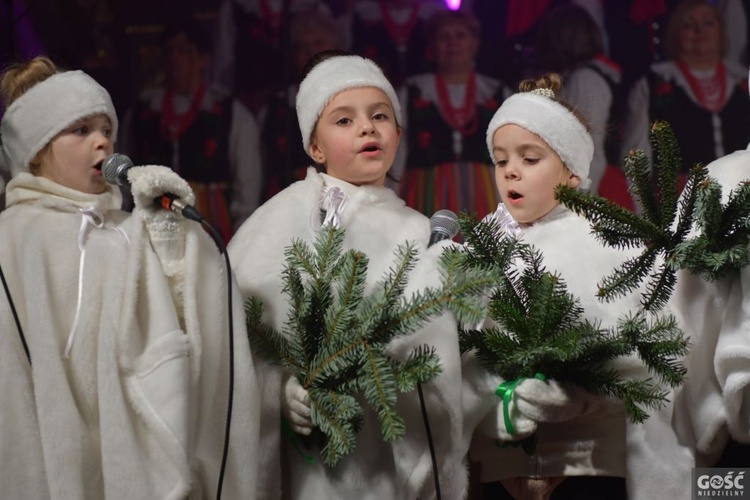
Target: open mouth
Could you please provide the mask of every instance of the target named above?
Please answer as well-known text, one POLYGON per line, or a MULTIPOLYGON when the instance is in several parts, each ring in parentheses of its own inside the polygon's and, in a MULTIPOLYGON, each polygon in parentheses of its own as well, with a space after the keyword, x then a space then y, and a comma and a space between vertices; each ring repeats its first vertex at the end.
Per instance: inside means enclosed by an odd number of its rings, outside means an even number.
POLYGON ((367 144, 359 151, 361 152, 365 152, 369 153, 376 152, 380 150, 380 148, 377 144, 373 143, 369 143, 371 144, 367 144))
POLYGON ((512 190, 508 192, 508 197, 511 201, 515 201, 519 200, 523 198, 523 195, 515 191, 512 190))
POLYGON ((103 170, 102 169, 102 167, 104 160, 104 159, 102 159, 93 166, 93 168, 99 171, 103 170))

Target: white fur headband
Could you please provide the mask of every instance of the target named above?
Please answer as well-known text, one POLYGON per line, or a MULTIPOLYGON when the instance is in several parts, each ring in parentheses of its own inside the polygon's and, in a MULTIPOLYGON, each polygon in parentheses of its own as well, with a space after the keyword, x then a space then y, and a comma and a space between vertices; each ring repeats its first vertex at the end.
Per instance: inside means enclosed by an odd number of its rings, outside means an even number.
POLYGON ((69 71, 56 74, 33 86, 9 106, 0 125, 0 135, 4 160, 14 176, 23 171, 28 171, 30 162, 55 136, 80 119, 100 113, 107 115, 110 119, 112 127, 112 137, 116 137, 118 125, 116 113, 108 92, 93 79, 81 71, 69 71))
POLYGON ((586 189, 591 182, 588 177, 594 149, 592 137, 577 117, 563 105, 547 97, 531 92, 522 92, 513 95, 504 101, 493 117, 488 127, 486 139, 490 156, 494 165, 496 161, 493 150, 493 137, 496 130, 507 124, 518 125, 540 137, 557 153, 570 171, 581 179, 580 188, 586 189))
POLYGON ((309 154, 310 140, 317 121, 326 105, 339 93, 352 88, 369 87, 374 87, 383 91, 389 99, 394 110, 397 123, 402 123, 401 108, 394 88, 384 75, 381 69, 371 60, 358 56, 335 56, 320 63, 313 68, 304 79, 300 85, 296 100, 296 108, 299 125, 302 135, 304 149, 309 154))

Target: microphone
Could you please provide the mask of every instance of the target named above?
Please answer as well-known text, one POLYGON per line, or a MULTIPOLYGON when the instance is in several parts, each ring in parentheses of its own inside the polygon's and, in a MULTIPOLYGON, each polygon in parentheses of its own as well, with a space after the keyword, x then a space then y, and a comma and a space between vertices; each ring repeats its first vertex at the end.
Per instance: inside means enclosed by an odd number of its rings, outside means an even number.
POLYGON ((453 211, 446 209, 441 209, 434 213, 430 219, 430 228, 431 232, 428 247, 429 247, 441 241, 454 238, 459 233, 458 217, 453 211))
POLYGON ((127 155, 116 153, 107 157, 102 164, 102 171, 105 179, 108 183, 128 188, 130 188, 130 183, 127 177, 127 171, 134 166, 132 161, 127 155))
MULTIPOLYGON (((127 173, 129 169, 135 167, 132 161, 127 155, 116 153, 107 157, 102 164, 102 171, 105 179, 108 183, 128 188, 130 188, 130 182, 127 177, 127 173)), ((192 206, 187 204, 177 196, 171 193, 164 193, 154 198, 154 202, 156 205, 181 215, 188 219, 200 222, 204 219, 197 210, 192 206)))

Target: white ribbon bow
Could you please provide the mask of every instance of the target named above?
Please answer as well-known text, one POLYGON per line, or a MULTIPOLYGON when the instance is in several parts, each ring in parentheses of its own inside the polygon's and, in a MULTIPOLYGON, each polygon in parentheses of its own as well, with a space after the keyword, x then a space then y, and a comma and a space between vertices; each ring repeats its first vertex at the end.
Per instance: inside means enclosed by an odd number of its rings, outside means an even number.
POLYGON ((328 187, 324 193, 320 204, 322 209, 326 211, 326 214, 321 226, 323 227, 327 227, 331 226, 335 228, 339 228, 341 222, 340 218, 346 204, 346 194, 338 187, 328 187))
MULTIPOLYGON (((80 251, 78 285, 77 302, 75 315, 64 353, 65 359, 69 358, 74 340, 78 327, 82 302, 83 284, 85 257, 85 244, 86 236, 90 227, 100 229, 104 228, 104 215, 97 207, 90 207, 85 209, 81 208, 80 210, 82 218, 78 233, 78 247, 80 251)), ((128 244, 130 243, 127 235, 121 227, 113 228, 121 235, 128 244)))

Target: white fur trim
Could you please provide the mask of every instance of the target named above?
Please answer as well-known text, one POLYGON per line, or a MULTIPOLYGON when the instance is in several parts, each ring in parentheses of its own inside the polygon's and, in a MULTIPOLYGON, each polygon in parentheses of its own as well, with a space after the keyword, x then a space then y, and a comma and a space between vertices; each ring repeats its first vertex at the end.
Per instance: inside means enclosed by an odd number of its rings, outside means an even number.
POLYGON ((101 113, 109 116, 112 126, 112 138, 117 136, 118 121, 114 107, 108 92, 92 78, 81 71, 70 71, 56 74, 35 85, 9 106, 0 125, 0 135, 2 139, 2 149, 6 162, 14 176, 23 171, 28 171, 30 161, 59 133, 73 123, 82 118, 101 113))
POLYGON ((570 171, 581 179, 580 188, 585 189, 590 185, 589 172, 594 150, 593 141, 590 134, 576 116, 561 104, 546 97, 528 92, 523 92, 514 95, 505 100, 493 117, 488 127, 486 139, 488 150, 494 165, 496 161, 493 151, 493 137, 496 130, 507 124, 514 124, 522 127, 543 139, 560 157, 570 171))
POLYGON ((310 71, 300 85, 296 100, 296 107, 299 125, 302 134, 304 150, 309 153, 310 140, 317 121, 328 102, 341 92, 352 88, 369 87, 374 87, 383 91, 389 98, 393 107, 397 123, 402 123, 401 108, 395 90, 382 71, 373 61, 359 56, 336 56, 321 62, 310 71))

